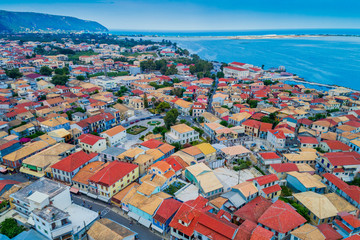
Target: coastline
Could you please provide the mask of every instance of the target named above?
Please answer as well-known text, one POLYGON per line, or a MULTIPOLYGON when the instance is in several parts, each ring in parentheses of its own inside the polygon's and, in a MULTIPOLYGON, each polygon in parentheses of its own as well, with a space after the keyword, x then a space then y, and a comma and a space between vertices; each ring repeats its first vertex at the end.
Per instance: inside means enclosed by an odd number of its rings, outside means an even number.
MULTIPOLYGON (((173 39, 180 38, 206 38, 225 39, 234 40, 241 39, 252 40, 269 39, 287 39, 306 38, 329 37, 360 37, 360 35, 342 34, 287 34, 283 35, 273 34, 266 35, 257 35, 235 36, 193 36, 187 36, 181 37, 180 35, 176 36, 168 36, 173 39)), ((330 84, 320 83, 313 81, 306 80, 300 76, 298 76, 291 79, 284 79, 280 81, 286 82, 284 81, 296 82, 300 84, 308 84, 313 86, 316 88, 315 86, 319 87, 323 91, 327 91, 321 88, 333 89, 334 88, 343 87, 349 89, 353 91, 360 92, 359 90, 356 90, 350 87, 336 85, 330 84)), ((156 36, 152 35, 154 42, 161 38, 161 36, 156 36)), ((186 47, 182 49, 186 49, 192 54, 197 54, 186 47)), ((212 62, 217 62, 219 61, 213 60, 206 60, 212 62)), ((297 75, 297 72, 290 72, 297 75)), ((119 36, 123 37, 123 35, 115 34, 119 36)), ((171 39, 171 41, 177 41, 171 39)), ((201 58, 205 60, 207 59, 201 58)))
POLYGON ((237 36, 230 36, 226 38, 231 39, 244 39, 248 40, 255 39, 253 40, 262 39, 282 39, 301 38, 307 38, 326 37, 360 37, 359 35, 346 35, 336 34, 338 35, 332 34, 333 35, 327 34, 296 34, 280 35, 274 34, 272 35, 257 35, 237 36))

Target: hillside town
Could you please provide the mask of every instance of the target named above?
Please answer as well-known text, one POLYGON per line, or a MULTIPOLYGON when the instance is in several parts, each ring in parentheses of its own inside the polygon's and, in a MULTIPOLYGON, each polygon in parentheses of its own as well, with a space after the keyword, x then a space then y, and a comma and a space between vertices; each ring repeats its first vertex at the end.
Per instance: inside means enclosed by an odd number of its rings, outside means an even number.
POLYGON ((278 240, 282 239, 353 240, 360 239, 360 92, 341 87, 325 89, 299 81, 294 84, 287 82, 300 79, 282 66, 268 69, 241 62, 222 63, 206 61, 168 41, 155 42, 113 37, 109 43, 74 36, 46 42, 39 40, 23 41, 3 36, 0 40, 0 209, 1 239, 60 239, 151 239, 278 240))

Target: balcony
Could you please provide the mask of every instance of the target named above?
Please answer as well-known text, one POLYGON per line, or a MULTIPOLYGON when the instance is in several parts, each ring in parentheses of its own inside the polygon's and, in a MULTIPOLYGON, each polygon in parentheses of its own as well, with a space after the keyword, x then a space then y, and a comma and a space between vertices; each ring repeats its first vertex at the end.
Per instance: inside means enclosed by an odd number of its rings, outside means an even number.
POLYGON ((64 225, 54 228, 51 232, 52 236, 54 239, 63 235, 67 234, 72 233, 72 226, 71 222, 69 222, 64 225))

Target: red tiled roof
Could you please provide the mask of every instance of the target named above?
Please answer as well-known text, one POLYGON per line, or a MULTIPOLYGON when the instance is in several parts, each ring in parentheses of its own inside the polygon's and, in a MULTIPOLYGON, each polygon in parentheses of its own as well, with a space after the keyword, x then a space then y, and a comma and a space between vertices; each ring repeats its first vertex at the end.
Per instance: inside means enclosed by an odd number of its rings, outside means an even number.
POLYGON ((252 231, 252 235, 250 239, 251 240, 269 240, 273 238, 274 234, 274 233, 260 226, 257 226, 253 232, 252 231))
POLYGON ((281 233, 286 233, 300 226, 306 222, 306 219, 304 218, 298 213, 288 204, 280 200, 278 200, 270 206, 258 220, 258 222, 269 228, 281 233))
POLYGON ((94 145, 95 144, 100 140, 104 139, 104 138, 90 134, 85 134, 81 135, 78 139, 82 142, 90 145, 94 145))
POLYGON ((298 137, 298 138, 301 143, 304 144, 317 144, 319 143, 317 139, 313 137, 301 136, 298 137))
POLYGON ((356 121, 350 121, 343 124, 346 125, 347 125, 358 128, 360 127, 360 122, 356 121))
POLYGON ((174 214, 180 207, 182 203, 179 201, 171 198, 169 199, 165 199, 161 204, 156 213, 154 217, 154 219, 164 224, 170 217, 174 215, 174 214))
POLYGON ((354 228, 360 228, 360 220, 354 216, 346 212, 341 212, 337 214, 346 222, 351 226, 354 228))
POLYGON ((281 188, 279 184, 275 184, 275 185, 265 188, 262 189, 263 192, 267 195, 268 195, 275 192, 281 191, 281 188))
POLYGON ((268 123, 265 123, 258 121, 250 119, 246 120, 246 121, 242 123, 242 125, 247 126, 254 127, 252 128, 260 129, 260 131, 267 132, 267 131, 272 129, 272 124, 268 123))
POLYGON ((5 143, 0 145, 0 151, 12 146, 17 143, 19 143, 19 141, 17 140, 13 140, 9 141, 5 143))
POLYGON ((257 181, 257 183, 261 186, 262 186, 269 183, 274 182, 279 180, 277 176, 274 174, 269 174, 271 175, 266 175, 262 176, 247 180, 248 181, 257 181))
POLYGON ((207 206, 206 205, 208 201, 208 200, 200 196, 194 200, 191 200, 183 203, 179 209, 170 223, 169 226, 176 229, 180 231, 188 236, 191 236, 194 232, 194 230, 197 224, 197 222, 201 214, 205 211, 209 210, 207 206), (188 224, 188 226, 184 226, 178 221, 180 220, 188 224))
POLYGON ((336 150, 347 151, 352 150, 350 149, 352 148, 347 145, 337 140, 325 140, 322 142, 326 143, 331 150, 336 150))
POLYGON ((336 231, 330 224, 321 224, 317 226, 318 228, 322 233, 325 236, 326 240, 339 240, 343 238, 341 234, 336 231))
POLYGON ((231 64, 241 66, 247 65, 245 64, 247 63, 234 62, 229 63, 231 64))
POLYGON ((178 156, 170 156, 170 157, 163 160, 170 164, 175 172, 179 171, 180 170, 185 169, 186 166, 187 168, 187 164, 178 156))
POLYGON ((323 156, 328 159, 329 162, 334 166, 354 165, 359 165, 360 163, 360 154, 356 152, 331 152, 329 153, 325 153, 323 156))
POLYGON ((335 219, 334 222, 338 225, 349 234, 350 232, 351 234, 351 229, 348 227, 338 219, 335 219))
POLYGON ((284 132, 280 130, 276 130, 276 129, 274 130, 268 130, 268 132, 269 132, 275 136, 276 138, 281 139, 286 139, 284 132))
POLYGON ((101 184, 101 185, 110 186, 112 185, 137 168, 138 168, 138 166, 134 164, 124 162, 114 161, 108 165, 95 174, 89 178, 89 181, 101 184))
POLYGON ((195 230, 203 235, 210 237, 213 239, 223 240, 232 239, 235 234, 238 226, 226 220, 221 218, 221 219, 217 218, 214 214, 208 212, 204 212, 199 217, 197 225, 195 226, 195 230))
POLYGON ((0 180, 0 191, 2 191, 6 185, 11 185, 20 183, 20 182, 12 180, 0 180))
POLYGON ((264 160, 275 159, 280 159, 280 155, 279 157, 275 152, 259 152, 259 154, 264 160))
POLYGON ((58 162, 51 166, 51 168, 61 170, 67 172, 71 172, 75 170, 88 162, 92 159, 97 156, 97 153, 94 153, 88 154, 83 151, 79 151, 70 155, 58 162))
POLYGON ((295 171, 299 171, 299 170, 296 164, 294 163, 280 163, 276 164, 270 164, 270 165, 277 173, 281 173, 295 171))
POLYGON ((150 140, 144 142, 140 144, 140 145, 150 149, 154 149, 159 147, 164 144, 164 143, 158 140, 154 139, 150 139, 150 140))
POLYGON ((246 69, 237 67, 229 66, 225 66, 227 67, 223 67, 225 68, 237 71, 249 71, 246 69))
POLYGON ((237 210, 234 214, 234 216, 239 217, 243 220, 249 220, 253 222, 257 222, 260 217, 272 204, 270 200, 268 200, 261 196, 259 196, 252 200, 244 206, 237 210))
POLYGON ((347 238, 342 239, 344 240, 360 240, 360 235, 353 235, 347 238))
POLYGON ((248 220, 245 220, 240 226, 238 229, 238 231, 234 239, 235 240, 250 240, 252 233, 253 232, 256 227, 257 229, 257 224, 252 221, 248 220))

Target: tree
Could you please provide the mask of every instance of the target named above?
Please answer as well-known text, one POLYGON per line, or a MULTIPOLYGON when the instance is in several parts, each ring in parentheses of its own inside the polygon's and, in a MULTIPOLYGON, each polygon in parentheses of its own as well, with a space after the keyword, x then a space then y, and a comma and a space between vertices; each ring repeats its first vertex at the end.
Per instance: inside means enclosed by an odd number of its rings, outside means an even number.
POLYGON ((57 74, 53 76, 51 82, 52 83, 55 85, 66 85, 67 81, 68 81, 69 77, 65 75, 59 75, 57 74))
POLYGON ((12 238, 16 236, 25 230, 25 227, 17 224, 16 220, 13 218, 6 218, 0 225, 0 233, 6 235, 7 237, 12 238))
POLYGON ((148 102, 147 95, 148 94, 144 93, 144 107, 147 108, 148 108, 148 102))
POLYGON ((305 90, 305 94, 310 94, 312 92, 309 90, 305 90))
POLYGON ((222 72, 217 72, 217 75, 216 73, 217 78, 224 78, 224 73, 222 72))
POLYGON ((179 98, 183 97, 183 93, 185 92, 185 89, 181 88, 174 88, 173 93, 173 95, 175 95, 179 98))
POLYGON ((50 67, 46 66, 42 66, 40 69, 40 74, 47 76, 51 76, 53 71, 50 67))
POLYGON ((193 127, 195 131, 197 131, 198 132, 200 137, 204 134, 204 130, 200 128, 196 127, 193 127))
POLYGON ((13 68, 15 69, 12 69, 8 71, 6 71, 6 75, 11 78, 14 79, 16 79, 22 77, 23 75, 19 70, 18 68, 13 68))
POLYGON ((62 75, 68 75, 70 73, 68 68, 66 67, 62 68, 59 68, 55 69, 55 74, 62 75))
POLYGON ((165 111, 165 109, 170 109, 171 107, 169 103, 167 102, 162 102, 155 108, 161 112, 165 111))
POLYGON ((164 118, 164 122, 167 129, 171 129, 169 128, 174 125, 176 122, 177 118, 179 114, 177 109, 174 108, 167 112, 165 117, 164 118))
POLYGON ((222 125, 226 127, 228 126, 228 122, 224 120, 223 120, 219 123, 222 125))
POLYGON ((82 81, 86 80, 85 79, 85 77, 81 75, 77 76, 76 75, 76 79, 82 81))
POLYGON ((165 71, 165 75, 174 75, 178 73, 178 71, 175 65, 171 65, 170 68, 169 68, 165 71))

